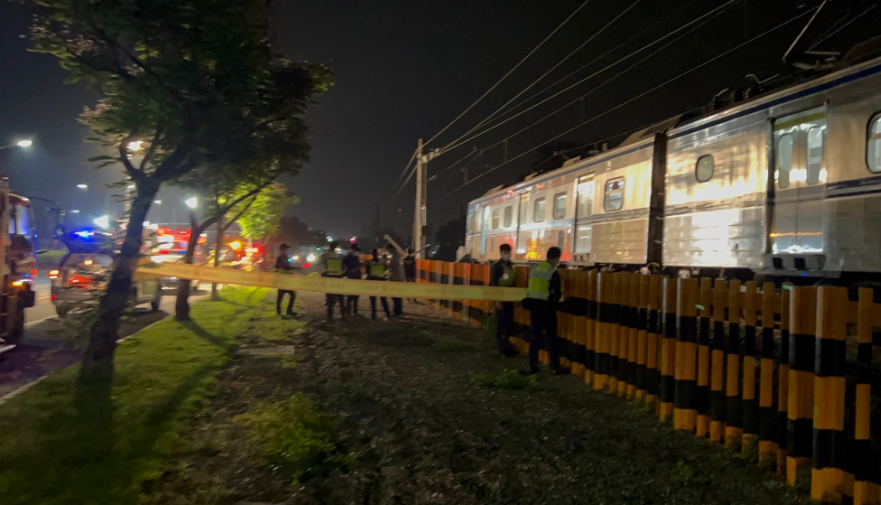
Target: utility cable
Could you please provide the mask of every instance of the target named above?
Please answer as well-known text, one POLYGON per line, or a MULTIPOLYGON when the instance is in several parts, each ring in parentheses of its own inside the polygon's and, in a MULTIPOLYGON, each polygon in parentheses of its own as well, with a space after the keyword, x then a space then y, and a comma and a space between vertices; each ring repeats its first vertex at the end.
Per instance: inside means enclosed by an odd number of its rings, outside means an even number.
POLYGON ((494 125, 456 144, 449 144, 440 150, 439 155, 456 148, 477 138, 543 104, 585 82, 645 50, 659 43, 668 38, 673 36, 710 16, 718 13, 722 9, 728 7, 741 0, 730 0, 724 4, 680 27, 675 30, 670 32, 624 57, 614 62, 600 70, 578 81, 558 92, 550 96, 523 110, 501 122, 494 125))
POLYGON ((500 168, 548 143, 553 141, 587 124, 597 120, 675 81, 700 69, 737 50, 756 41, 757 40, 786 26, 817 10, 818 7, 814 7, 728 50, 694 67, 660 84, 613 107, 598 115, 591 118, 553 137, 495 167, 453 190, 448 195, 455 193, 478 179, 500 168))
POLYGON ((424 147, 428 145, 458 121, 487 96, 515 71, 540 48, 562 28, 580 11, 592 0, 586 0, 536 46, 512 68, 476 100, 461 113, 431 138, 424 143, 424 147))

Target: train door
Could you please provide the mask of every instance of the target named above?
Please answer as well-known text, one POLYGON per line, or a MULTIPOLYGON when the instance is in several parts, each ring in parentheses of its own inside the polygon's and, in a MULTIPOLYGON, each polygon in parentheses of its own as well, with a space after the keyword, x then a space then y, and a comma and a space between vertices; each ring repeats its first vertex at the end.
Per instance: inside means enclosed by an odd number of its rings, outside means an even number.
POLYGON ((529 193, 520 195, 518 205, 518 214, 515 254, 519 260, 526 252, 527 232, 521 228, 526 224, 528 205, 530 198, 529 193))
POLYGON ((590 174, 579 178, 577 182, 576 190, 576 206, 574 230, 575 237, 574 246, 574 252, 577 261, 589 261, 589 255, 591 251, 592 228, 590 218, 592 214, 595 189, 594 174, 590 174))
POLYGON ((773 161, 770 165, 773 171, 774 199, 770 240, 772 253, 807 254, 821 254, 825 248, 825 204, 826 172, 824 160, 824 148, 826 133, 826 110, 825 106, 774 120, 773 139, 773 161))

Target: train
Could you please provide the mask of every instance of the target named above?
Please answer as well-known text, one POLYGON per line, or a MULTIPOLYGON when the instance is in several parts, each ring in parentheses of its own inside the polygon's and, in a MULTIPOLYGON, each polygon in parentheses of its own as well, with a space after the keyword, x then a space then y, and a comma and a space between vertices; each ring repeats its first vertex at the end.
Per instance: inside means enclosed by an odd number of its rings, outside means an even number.
POLYGON ((747 277, 809 278, 814 280, 852 278, 881 280, 881 58, 876 54, 761 93, 734 95, 728 104, 670 118, 630 135, 618 146, 582 159, 576 157, 554 171, 529 176, 513 186, 495 188, 467 205, 465 249, 476 262, 498 259, 501 243, 511 244, 515 262, 540 261, 552 245, 561 248, 565 264, 586 268, 637 269, 651 266, 674 273, 747 277))

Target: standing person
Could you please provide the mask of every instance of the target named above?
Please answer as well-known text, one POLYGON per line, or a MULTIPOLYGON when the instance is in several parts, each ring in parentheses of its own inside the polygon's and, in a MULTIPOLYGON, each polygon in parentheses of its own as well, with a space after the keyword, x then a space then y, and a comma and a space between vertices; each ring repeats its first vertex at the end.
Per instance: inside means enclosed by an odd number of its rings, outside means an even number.
MULTIPOLYGON (((403 264, 406 278, 406 282, 411 283, 416 283, 416 257, 415 252, 413 248, 407 248, 407 255, 403 259, 403 264)), ((408 298, 408 301, 415 302, 415 299, 408 298)))
POLYGON ((561 256, 561 250, 557 247, 551 247, 548 251, 546 260, 533 266, 530 272, 527 296, 525 301, 531 314, 532 339, 529 346, 529 356, 530 374, 539 373, 538 356, 540 348, 544 348, 548 354, 551 368, 557 376, 565 373, 562 369, 553 344, 556 337, 557 321, 556 306, 562 296, 560 275, 556 272, 561 256))
MULTIPOLYGON (((343 259, 343 268, 346 279, 362 280, 362 266, 359 255, 360 249, 357 244, 352 244, 348 253, 343 259)), ((359 295, 347 295, 346 300, 346 313, 354 316, 358 314, 358 305, 359 295)))
MULTIPOLYGON (((511 357, 518 355, 509 340, 513 330, 514 320, 514 302, 497 302, 495 303, 496 315, 496 332, 497 348, 501 354, 511 357)), ((498 287, 511 287, 516 286, 516 271, 511 261, 511 253, 512 249, 509 244, 501 244, 500 249, 501 259, 491 265, 490 278, 490 285, 498 287)))
MULTIPOLYGON (((392 282, 405 282, 406 278, 402 260, 402 254, 393 244, 389 243, 386 249, 390 255, 389 266, 390 274, 388 279, 392 282)), ((392 297, 394 308, 393 317, 399 317, 403 315, 402 302, 402 298, 398 297, 392 297)))
MULTIPOLYGON (((321 264, 323 268, 322 277, 343 278, 343 257, 335 251, 338 246, 337 242, 331 242, 328 251, 322 254, 321 259, 321 264)), ((338 303, 340 307, 341 317, 345 319, 345 304, 342 295, 336 294, 326 293, 327 321, 333 320, 333 306, 338 303)))
MULTIPOLYGON (((281 274, 287 274, 298 269, 291 265, 287 252, 290 247, 288 244, 284 243, 279 246, 279 255, 276 260, 275 268, 275 272, 281 274)), ((295 316, 293 309, 296 297, 296 292, 291 290, 285 290, 279 289, 277 295, 277 314, 282 316, 281 307, 285 293, 290 296, 286 312, 286 316, 295 316)))
MULTIPOLYGON (((385 260, 381 258, 377 249, 372 249, 372 259, 368 264, 368 280, 384 281, 388 281, 388 268, 385 260)), ((392 317, 389 307, 387 297, 380 297, 382 306, 387 318, 392 317)), ((371 312, 371 316, 372 320, 376 320, 376 296, 370 296, 371 312)))

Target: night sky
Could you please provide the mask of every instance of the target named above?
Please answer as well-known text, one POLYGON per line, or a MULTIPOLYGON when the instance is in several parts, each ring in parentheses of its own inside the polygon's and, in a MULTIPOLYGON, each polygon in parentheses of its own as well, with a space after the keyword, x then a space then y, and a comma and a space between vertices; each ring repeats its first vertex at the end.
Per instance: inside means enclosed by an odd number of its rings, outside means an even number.
MULTIPOLYGON (((273 21, 286 56, 325 63, 335 70, 336 84, 308 114, 313 131, 312 160, 288 186, 303 199, 293 212, 309 225, 339 236, 352 236, 373 222, 375 202, 382 203, 382 224, 409 232, 414 192, 412 183, 398 196, 396 182, 420 137, 429 139, 495 82, 581 4, 583 0, 472 0, 359 2, 335 0, 288 0, 279 2, 273 21)), ((31 14, 21 5, 0 1, 0 146, 23 136, 36 140, 30 152, 10 148, 0 154, 0 171, 8 175, 16 192, 59 201, 66 207, 99 213, 110 191, 103 187, 121 176, 113 167, 95 171, 83 160, 95 154, 95 147, 83 142, 89 130, 77 122, 78 114, 98 97, 84 87, 64 84, 64 73, 51 56, 26 52, 28 43, 19 36, 26 33, 31 14), (78 183, 90 184, 87 191, 77 190, 78 183)), ((537 158, 530 150, 575 125, 661 83, 820 3, 784 0, 765 2, 737 2, 717 17, 588 96, 582 111, 576 104, 508 141, 508 156, 529 153, 454 194, 446 195, 463 183, 463 174, 457 170, 441 171, 476 147, 489 146, 585 93, 645 56, 650 50, 606 72, 475 141, 431 162, 429 174, 441 174, 429 187, 429 222, 435 227, 457 216, 468 200, 501 183, 515 182, 537 158)), ((564 140, 581 144, 618 134, 707 103, 720 89, 746 85, 746 73, 767 77, 781 70, 780 58, 809 17, 805 17, 776 32, 565 136, 564 140)), ((558 90, 722 4, 723 0, 641 0, 624 16, 524 96, 528 96, 631 37, 636 38, 544 96, 558 90)), ((428 147, 443 147, 489 114, 632 4, 633 0, 594 0, 501 86, 455 126, 428 147)), ((818 49, 847 50, 855 42, 877 34, 880 7, 869 12, 818 49)), ((813 41, 848 12, 859 13, 875 2, 838 0, 825 8, 808 34, 813 41)), ((165 190, 149 218, 153 221, 183 221, 182 194, 165 190)), ((471 175, 505 161, 503 147, 497 146, 472 165, 471 175)))

